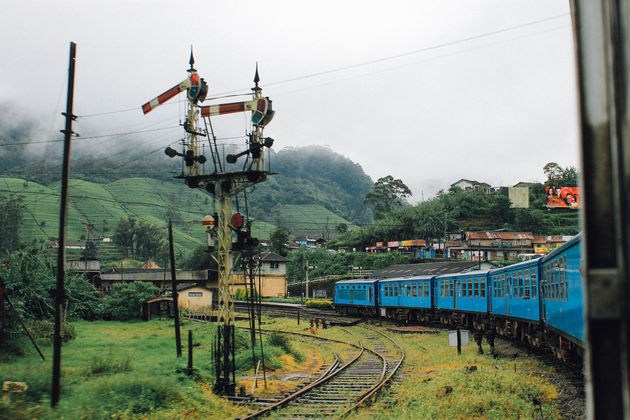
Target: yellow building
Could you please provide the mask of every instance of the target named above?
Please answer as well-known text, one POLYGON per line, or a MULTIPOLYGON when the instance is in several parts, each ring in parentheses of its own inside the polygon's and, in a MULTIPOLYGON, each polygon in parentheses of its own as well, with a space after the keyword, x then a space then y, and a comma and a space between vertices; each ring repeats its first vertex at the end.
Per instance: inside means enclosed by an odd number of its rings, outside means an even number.
MULTIPOLYGON (((260 258, 260 268, 255 277, 255 289, 260 293, 262 297, 285 297, 287 294, 287 281, 286 266, 290 259, 271 252, 264 252, 260 258)), ((237 290, 245 288, 244 282, 243 273, 232 273, 232 282, 237 290)))
POLYGON ((206 288, 195 285, 178 288, 178 309, 186 309, 195 312, 205 312, 209 313, 212 308, 212 302, 213 292, 206 288))

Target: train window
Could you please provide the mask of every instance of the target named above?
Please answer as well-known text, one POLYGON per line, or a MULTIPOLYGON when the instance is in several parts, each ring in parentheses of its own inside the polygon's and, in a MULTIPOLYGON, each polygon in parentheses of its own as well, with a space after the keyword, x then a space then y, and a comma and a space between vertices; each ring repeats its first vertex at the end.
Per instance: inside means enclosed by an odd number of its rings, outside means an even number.
POLYGON ((568 280, 567 265, 567 261, 566 256, 563 256, 563 270, 564 276, 563 274, 565 286, 565 301, 568 301, 568 280))
POLYGON ((562 260, 561 258, 558 262, 557 271, 557 277, 559 293, 558 298, 559 301, 564 301, 564 293, 565 295, 564 288, 563 269, 562 264, 562 260))
POLYGON ((475 298, 478 298, 479 296, 479 279, 477 278, 475 279, 473 279, 474 295, 475 298))
POLYGON ((529 298, 530 296, 531 281, 530 276, 530 272, 527 268, 524 272, 524 295, 522 295, 526 298, 529 298))
POLYGON ((400 285, 396 284, 394 286, 394 296, 397 297, 399 296, 399 286, 400 285))
POLYGON ((553 300, 558 300, 558 260, 554 260, 551 275, 552 280, 553 278, 553 300))
POLYGON ((449 297, 453 297, 454 295, 454 280, 450 280, 449 285, 449 297))
POLYGON ((514 298, 518 297, 518 282, 516 273, 512 273, 510 277, 511 279, 513 291, 512 292, 512 297, 514 298))
POLYGON ((462 282, 462 296, 465 297, 467 296, 467 283, 466 279, 463 279, 462 282))
POLYGON ((424 291, 424 297, 429 297, 430 295, 429 289, 430 285, 429 283, 424 283, 423 287, 424 291))
POLYGON ((410 283, 408 283, 407 286, 407 290, 406 295, 407 297, 411 297, 412 293, 411 294, 411 289, 412 287, 410 283))
POLYGON ((537 270, 533 269, 531 271, 531 298, 535 299, 537 295, 537 288, 536 275, 536 271, 537 270))
POLYGON ((417 285, 418 284, 414 283, 412 285, 412 297, 417 297, 417 288, 416 290, 417 285))
POLYGON ((485 298, 486 296, 486 287, 485 278, 481 278, 480 281, 480 296, 481 298, 485 298))
POLYGON ((470 297, 474 296, 473 295, 473 281, 472 279, 468 279, 467 284, 468 282, 468 287, 467 292, 468 292, 467 296, 470 297))
POLYGON ((383 287, 384 292, 384 296, 387 297, 389 296, 388 291, 389 293, 389 287, 388 285, 384 285, 384 289, 383 287))
POLYGON ((523 273, 524 272, 520 271, 518 273, 518 289, 519 297, 521 297, 521 299, 524 295, 524 284, 523 273))

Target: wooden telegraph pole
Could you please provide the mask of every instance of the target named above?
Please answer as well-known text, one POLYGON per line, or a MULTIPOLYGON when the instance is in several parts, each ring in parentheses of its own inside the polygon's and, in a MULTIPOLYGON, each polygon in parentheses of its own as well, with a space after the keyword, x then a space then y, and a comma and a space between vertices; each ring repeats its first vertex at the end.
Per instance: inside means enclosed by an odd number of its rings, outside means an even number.
POLYGON ((60 211, 57 268, 57 278, 55 298, 55 318, 53 348, 52 385, 51 398, 51 406, 55 407, 59 401, 60 389, 60 378, 61 352, 63 309, 65 293, 64 288, 65 266, 65 234, 69 171, 72 128, 72 121, 77 117, 72 114, 73 110, 74 77, 75 69, 76 43, 70 42, 70 50, 68 84, 66 113, 62 114, 66 117, 65 129, 61 131, 64 133, 64 145, 60 211))

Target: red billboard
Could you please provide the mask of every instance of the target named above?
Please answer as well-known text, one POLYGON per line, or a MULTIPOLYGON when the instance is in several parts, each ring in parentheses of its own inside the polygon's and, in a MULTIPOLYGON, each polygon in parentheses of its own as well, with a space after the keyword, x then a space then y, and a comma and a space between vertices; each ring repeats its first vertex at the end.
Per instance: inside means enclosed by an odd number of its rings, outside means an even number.
POLYGON ((546 188, 546 196, 547 198, 546 207, 551 208, 573 208, 578 209, 581 205, 581 196, 579 187, 570 187, 548 186, 546 188))

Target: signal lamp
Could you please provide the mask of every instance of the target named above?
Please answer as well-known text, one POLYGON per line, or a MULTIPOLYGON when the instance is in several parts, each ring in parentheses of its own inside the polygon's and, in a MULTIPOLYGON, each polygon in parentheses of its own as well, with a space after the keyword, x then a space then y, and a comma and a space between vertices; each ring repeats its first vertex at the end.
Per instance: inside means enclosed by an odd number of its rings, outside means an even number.
POLYGON ((199 187, 199 182, 196 178, 192 177, 186 177, 185 182, 190 188, 194 189, 199 187))
POLYGON ((239 213, 235 213, 231 216, 230 221, 230 223, 234 228, 239 229, 243 226, 243 216, 239 213))
POLYGON ((264 181, 266 179, 266 175, 263 172, 259 171, 247 171, 246 175, 249 182, 255 183, 264 181))
POLYGON ((264 137, 264 146, 268 148, 271 148, 274 142, 274 139, 270 137, 266 137, 265 139, 264 137))
POLYGON ((172 158, 179 155, 179 153, 174 149, 170 147, 167 147, 163 152, 171 158, 172 158))
POLYGON ((193 73, 190 77, 191 86, 188 90, 188 96, 189 100, 196 102, 199 96, 200 92, 200 84, 199 77, 197 73, 193 73))
POLYGON ((216 229, 217 225, 217 222, 214 217, 210 215, 206 215, 202 220, 202 223, 206 232, 210 232, 216 229))

